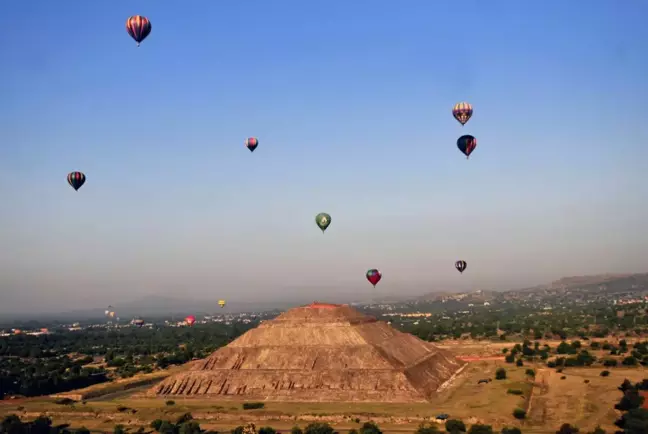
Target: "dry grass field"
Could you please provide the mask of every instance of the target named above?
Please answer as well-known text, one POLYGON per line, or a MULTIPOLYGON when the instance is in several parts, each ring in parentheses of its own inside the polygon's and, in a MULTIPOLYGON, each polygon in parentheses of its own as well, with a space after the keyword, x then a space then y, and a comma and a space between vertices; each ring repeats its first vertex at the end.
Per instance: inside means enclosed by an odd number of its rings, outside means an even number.
MULTIPOLYGON (((516 367, 498 360, 484 360, 472 362, 427 404, 311 403, 265 402, 265 408, 257 410, 243 410, 240 401, 214 401, 197 398, 175 399, 174 405, 168 405, 164 398, 142 398, 142 393, 148 386, 139 386, 117 394, 104 385, 96 387, 111 390, 110 394, 69 405, 56 404, 53 398, 29 399, 16 402, 4 400, 0 406, 0 417, 13 412, 28 420, 43 414, 51 416, 55 423, 69 423, 73 427, 84 426, 92 430, 111 432, 115 424, 122 424, 134 428, 147 425, 156 418, 172 420, 189 411, 203 428, 224 431, 252 421, 258 426, 271 426, 280 431, 288 430, 295 425, 303 426, 314 421, 327 421, 341 432, 358 427, 367 420, 374 420, 387 433, 413 432, 421 422, 434 420, 435 415, 446 413, 469 424, 479 422, 493 425, 497 431, 503 426, 520 426, 524 433, 554 433, 563 422, 575 424, 584 432, 600 425, 609 432, 613 431, 613 422, 618 416, 613 407, 622 394, 616 389, 626 377, 634 382, 643 379, 647 374, 643 368, 612 368, 610 377, 600 377, 601 368, 568 368, 559 374, 553 369, 530 366, 516 367), (511 415, 516 407, 528 410, 527 419, 521 423, 511 415), (507 380, 495 380, 495 369, 503 366, 507 371, 507 380), (528 378, 524 372, 533 367, 537 372, 535 380, 528 378), (522 390, 522 395, 508 394, 509 389, 522 390), (478 384, 479 379, 493 378, 490 383, 478 384)), ((512 344, 494 344, 489 348, 482 345, 477 352, 471 342, 465 347, 452 343, 444 346, 460 356, 487 357, 501 353, 501 349, 512 344)), ((98 394, 85 390, 91 397, 98 394)))

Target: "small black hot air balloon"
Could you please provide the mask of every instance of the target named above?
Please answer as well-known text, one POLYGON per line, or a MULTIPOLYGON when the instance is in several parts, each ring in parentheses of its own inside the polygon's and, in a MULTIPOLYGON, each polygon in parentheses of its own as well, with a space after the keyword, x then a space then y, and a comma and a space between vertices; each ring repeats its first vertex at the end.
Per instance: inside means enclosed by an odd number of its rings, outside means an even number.
POLYGON ((247 138, 245 142, 245 146, 252 152, 256 149, 259 143, 258 139, 254 137, 250 137, 252 138, 247 138))
POLYGON ((463 273, 465 270, 467 266, 467 265, 466 261, 462 260, 460 260, 455 262, 455 268, 461 273, 463 273))
POLYGON ((129 35, 137 42, 137 46, 139 47, 141 42, 150 34, 152 29, 151 23, 145 16, 136 15, 128 18, 126 22, 126 28, 129 35))
POLYGON ((477 145, 477 139, 471 135, 462 135, 457 141, 457 146, 461 152, 465 154, 468 159, 470 154, 474 151, 477 145))
POLYGON ((76 171, 68 174, 67 179, 68 182, 71 187, 75 189, 76 192, 77 190, 83 186, 86 180, 86 176, 81 172, 76 171))

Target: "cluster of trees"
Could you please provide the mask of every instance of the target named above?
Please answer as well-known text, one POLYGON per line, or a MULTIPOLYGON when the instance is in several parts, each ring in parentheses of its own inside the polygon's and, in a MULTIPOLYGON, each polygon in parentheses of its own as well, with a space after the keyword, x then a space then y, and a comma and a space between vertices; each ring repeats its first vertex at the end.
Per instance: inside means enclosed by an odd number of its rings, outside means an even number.
POLYGON ((595 341, 589 341, 589 350, 584 348, 580 340, 575 340, 570 342, 562 341, 554 350, 547 344, 542 345, 537 341, 533 342, 526 340, 521 344, 516 344, 511 348, 502 349, 507 363, 515 363, 519 366, 523 366, 525 360, 534 362, 543 361, 551 368, 590 366, 597 363, 606 367, 615 367, 619 365, 628 366, 635 366, 639 365, 648 366, 648 341, 636 342, 631 346, 624 340, 620 340, 617 347, 607 342, 602 343, 595 341), (589 351, 608 351, 608 357, 598 358, 589 351), (556 356, 551 360, 549 356, 556 356))
MULTIPOLYGON (((606 304, 584 306, 576 303, 558 304, 553 310, 545 310, 546 303, 530 306, 515 304, 495 304, 488 306, 469 306, 464 302, 449 302, 412 303, 393 310, 405 313, 420 311, 434 313, 425 319, 401 317, 396 320, 391 316, 383 319, 393 321, 393 325, 428 341, 465 338, 499 340, 518 338, 537 340, 541 339, 600 338, 613 334, 620 334, 638 336, 648 333, 648 316, 643 305, 619 306, 610 306, 606 304)), ((383 313, 375 308, 368 311, 372 314, 379 316, 383 313)))
POLYGON ((60 332, 35 336, 29 335, 17 335, 0 338, 0 398, 13 395, 32 396, 59 393, 99 383, 132 376, 139 372, 150 372, 173 365, 185 363, 195 358, 203 358, 255 325, 249 324, 225 325, 221 324, 208 324, 189 328, 171 328, 150 329, 125 328, 108 331, 92 329, 60 332))

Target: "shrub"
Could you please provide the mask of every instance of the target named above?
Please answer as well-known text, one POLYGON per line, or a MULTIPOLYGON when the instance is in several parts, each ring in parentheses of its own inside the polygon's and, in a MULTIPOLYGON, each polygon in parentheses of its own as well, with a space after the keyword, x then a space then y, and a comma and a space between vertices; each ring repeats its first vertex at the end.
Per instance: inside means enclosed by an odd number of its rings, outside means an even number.
POLYGON ((328 423, 318 422, 314 422, 307 425, 304 430, 304 434, 334 434, 334 429, 328 423))
POLYGON ((456 419, 451 419, 445 422, 445 429, 447 433, 453 434, 457 434, 466 432, 466 427, 463 421, 456 419))
POLYGON ((525 373, 526 375, 531 377, 535 377, 536 373, 535 370, 531 369, 526 369, 525 373))
POLYGON ((523 391, 518 389, 508 389, 507 392, 508 394, 517 395, 519 395, 518 396, 523 394, 523 391))
POLYGON ((526 411, 525 410, 520 408, 517 408, 513 410, 513 413, 512 413, 515 418, 520 420, 525 419, 526 415, 526 411))
POLYGON ((564 380, 566 379, 566 376, 560 376, 562 377, 559 379, 564 380))
POLYGON ((298 426, 294 426, 291 430, 290 434, 303 434, 303 430, 298 426))
POLYGON ((166 401, 166 406, 171 406, 175 405, 175 401, 171 400, 166 401))
POLYGON ((493 430, 491 425, 475 424, 470 427, 468 434, 492 434, 493 430))
POLYGON ((502 380, 507 378, 506 370, 503 368, 498 368, 496 371, 496 373, 495 378, 498 380, 502 380))
POLYGON ((505 427, 501 430, 501 434, 522 434, 521 430, 519 428, 515 427, 505 427))
POLYGON ((610 375, 610 371, 606 370, 603 370, 600 374, 600 376, 605 377, 609 376, 610 375))
POLYGON ((277 432, 274 428, 270 427, 262 427, 258 430, 258 434, 276 434, 277 432))
POLYGON ((360 434, 382 434, 382 432, 379 428, 374 422, 370 421, 369 422, 365 422, 359 430, 358 430, 360 434))
POLYGON ((523 361, 522 359, 518 359, 516 362, 516 366, 520 367, 523 366, 523 361))
POLYGON ((414 433, 415 434, 437 434, 440 432, 438 427, 434 424, 428 423, 421 423, 417 429, 414 433))
POLYGON ((242 408, 245 410, 257 409, 261 409, 265 407, 265 404, 261 402, 246 402, 242 404, 242 408))

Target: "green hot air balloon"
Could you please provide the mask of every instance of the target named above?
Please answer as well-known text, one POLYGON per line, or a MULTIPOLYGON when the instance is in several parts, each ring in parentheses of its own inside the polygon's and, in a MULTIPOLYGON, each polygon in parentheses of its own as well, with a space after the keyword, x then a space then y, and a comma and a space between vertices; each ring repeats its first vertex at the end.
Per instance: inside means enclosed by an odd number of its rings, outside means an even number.
POLYGON ((315 218, 315 219, 317 226, 321 229, 323 233, 329 226, 331 222, 331 217, 329 214, 325 213, 319 213, 315 218))

